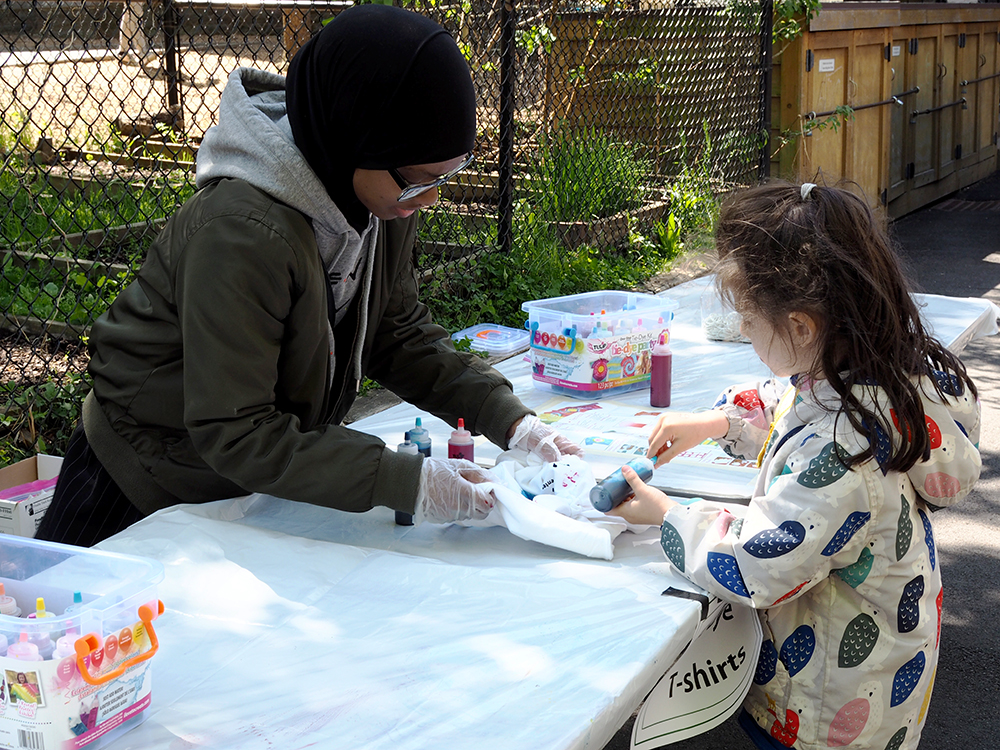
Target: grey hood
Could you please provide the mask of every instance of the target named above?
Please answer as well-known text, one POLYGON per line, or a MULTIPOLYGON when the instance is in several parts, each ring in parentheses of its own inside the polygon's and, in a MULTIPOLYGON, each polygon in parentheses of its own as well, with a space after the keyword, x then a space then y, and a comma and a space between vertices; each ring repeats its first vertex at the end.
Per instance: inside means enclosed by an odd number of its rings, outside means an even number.
MULTIPOLYGON (((196 185, 200 188, 213 179, 232 178, 243 180, 309 217, 333 295, 335 307, 334 322, 339 323, 356 293, 361 289, 360 328, 356 349, 360 349, 365 334, 372 268, 370 259, 379 228, 379 220, 373 216, 361 236, 352 228, 294 142, 286 113, 284 77, 257 69, 239 68, 230 75, 220 101, 219 124, 208 130, 197 154, 196 185)), ((360 380, 360 351, 354 351, 355 377, 360 380)), ((331 359, 333 350, 331 329, 331 359)))

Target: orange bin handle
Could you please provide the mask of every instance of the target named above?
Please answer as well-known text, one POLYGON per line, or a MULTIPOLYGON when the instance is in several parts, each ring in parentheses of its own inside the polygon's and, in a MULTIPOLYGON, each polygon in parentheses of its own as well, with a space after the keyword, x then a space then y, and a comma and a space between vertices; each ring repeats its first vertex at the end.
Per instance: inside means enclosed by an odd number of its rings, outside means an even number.
POLYGON ((96 634, 92 633, 78 639, 75 643, 75 648, 77 656, 77 667, 84 681, 93 686, 98 686, 107 683, 123 674, 126 670, 135 665, 151 658, 158 650, 158 640, 151 621, 163 613, 165 608, 161 600, 157 601, 142 605, 138 609, 138 614, 150 638, 151 647, 147 652, 139 653, 123 661, 113 670, 107 673, 96 677, 90 674, 88 665, 85 660, 93 653, 101 649, 102 645, 101 639, 96 634))

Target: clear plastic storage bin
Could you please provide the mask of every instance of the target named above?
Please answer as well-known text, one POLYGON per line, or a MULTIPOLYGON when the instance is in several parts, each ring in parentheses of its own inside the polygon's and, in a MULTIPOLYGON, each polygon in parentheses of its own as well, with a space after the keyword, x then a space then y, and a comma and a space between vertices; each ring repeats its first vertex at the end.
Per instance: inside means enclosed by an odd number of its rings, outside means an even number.
POLYGON ((0 541, 0 703, 0 748, 97 749, 143 721, 151 696, 150 660, 159 647, 152 621, 164 610, 156 595, 156 585, 163 579, 163 568, 157 561, 13 536, 1 536, 0 541))
POLYGON ((649 387, 652 348, 662 332, 668 335, 676 302, 670 298, 630 292, 596 291, 548 299, 526 302, 522 306, 529 316, 526 326, 531 336, 530 350, 534 383, 537 387, 580 398, 599 398, 649 387))
POLYGON ((506 356, 528 347, 529 341, 529 335, 527 331, 494 324, 479 324, 454 333, 452 337, 456 342, 466 338, 470 339, 472 349, 485 352, 492 356, 506 356))

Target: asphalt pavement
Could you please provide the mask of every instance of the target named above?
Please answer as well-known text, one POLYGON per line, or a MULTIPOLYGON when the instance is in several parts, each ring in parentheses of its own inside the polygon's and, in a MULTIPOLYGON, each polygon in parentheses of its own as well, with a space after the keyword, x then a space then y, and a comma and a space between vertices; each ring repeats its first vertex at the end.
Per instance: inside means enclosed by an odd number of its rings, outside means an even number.
MULTIPOLYGON (((940 658, 934 690, 920 746, 922 750, 991 750, 1000 746, 995 734, 1000 715, 1000 474, 1000 335, 970 343, 961 355, 979 391, 983 414, 980 448, 983 461, 982 475, 974 491, 959 505, 935 514, 932 519, 945 584, 940 658)), ((891 227, 918 291, 953 296, 984 297, 1000 305, 1000 171, 988 178, 894 222, 891 227)), ((732 718, 718 728, 690 740, 668 746, 674 750, 755 750, 744 733, 732 718)), ((604 749, 628 750, 632 726, 631 720, 604 749)))

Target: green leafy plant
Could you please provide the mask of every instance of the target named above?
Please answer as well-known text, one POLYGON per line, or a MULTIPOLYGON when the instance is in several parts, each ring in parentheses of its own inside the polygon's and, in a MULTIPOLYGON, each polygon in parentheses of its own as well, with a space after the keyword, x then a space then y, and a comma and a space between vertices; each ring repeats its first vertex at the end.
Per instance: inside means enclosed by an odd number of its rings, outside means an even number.
POLYGON ((61 321, 80 326, 88 325, 104 312, 124 286, 131 280, 132 274, 121 270, 113 275, 99 274, 91 276, 79 271, 64 275, 51 265, 35 264, 28 268, 16 264, 11 256, 6 256, 0 266, 0 311, 16 316, 61 321))
POLYGON ((63 378, 26 386, 11 382, 0 383, 0 401, 6 404, 0 413, 0 463, 10 463, 32 455, 37 451, 45 453, 54 449, 63 451, 79 419, 83 400, 92 385, 85 374, 70 372, 63 378))
POLYGON ((33 149, 37 138, 37 134, 26 112, 18 109, 5 110, 3 123, 0 127, 0 155, 4 169, 16 162, 20 162, 19 166, 27 161, 28 155, 33 149))
POLYGON ((777 0, 773 6, 773 39, 776 43, 780 40, 789 41, 801 35, 807 27, 810 20, 818 14, 821 8, 821 0, 777 0))
POLYGON ((530 170, 533 198, 541 217, 553 221, 583 221, 610 216, 619 212, 640 207, 643 202, 645 178, 652 172, 651 160, 644 158, 632 144, 613 141, 609 136, 592 129, 573 132, 562 129, 544 139, 530 170))
POLYGON ((568 250, 559 240, 550 222, 533 209, 534 201, 517 204, 515 213, 513 250, 509 255, 496 251, 478 257, 469 275, 457 280, 447 272, 433 273, 424 284, 421 297, 431 309, 436 321, 449 330, 459 330, 475 323, 493 322, 517 328, 522 327, 526 317, 520 306, 527 301, 601 289, 633 288, 668 265, 681 251, 680 225, 676 217, 653 224, 649 237, 634 230, 628 247, 600 249, 586 246, 568 250))
POLYGON ((466 336, 459 339, 453 339, 453 343, 456 350, 459 351, 471 353, 484 359, 488 359, 489 355, 487 352, 475 349, 472 346, 472 339, 466 336))
POLYGON ((703 126, 703 138, 701 148, 696 157, 691 155, 685 138, 682 133, 678 150, 680 169, 679 174, 669 185, 666 192, 669 198, 671 215, 675 216, 683 232, 700 231, 710 233, 714 230, 718 217, 718 203, 713 185, 713 175, 714 147, 707 121, 703 126))
POLYGON ((796 143, 800 138, 811 136, 814 132, 828 130, 839 133, 839 128, 849 120, 854 120, 855 116, 854 109, 847 105, 839 105, 833 113, 822 118, 812 117, 803 119, 802 127, 796 130, 789 129, 781 132, 778 141, 778 146, 775 150, 775 155, 787 146, 796 143))
MULTIPOLYGON (((821 0, 774 0, 772 16, 772 39, 774 43, 790 41, 800 36, 806 29, 810 20, 818 14, 821 8, 821 0)), ((737 23, 745 26, 760 24, 761 4, 755 0, 728 0, 723 13, 737 23)), ((781 54, 779 49, 775 54, 781 54)))

